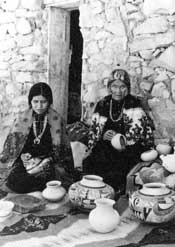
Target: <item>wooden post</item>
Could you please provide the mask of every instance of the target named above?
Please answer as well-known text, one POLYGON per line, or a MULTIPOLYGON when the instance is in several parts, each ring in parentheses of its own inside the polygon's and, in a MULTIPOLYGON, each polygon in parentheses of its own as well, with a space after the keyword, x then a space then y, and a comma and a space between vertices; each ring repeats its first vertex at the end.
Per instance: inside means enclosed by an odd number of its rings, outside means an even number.
POLYGON ((69 52, 70 32, 70 14, 68 11, 58 8, 54 7, 50 7, 49 10, 48 43, 48 60, 49 58, 48 65, 48 82, 52 89, 53 93, 54 108, 59 112, 65 121, 65 124, 67 121, 68 96, 68 84, 69 62, 69 56, 70 50, 69 52))

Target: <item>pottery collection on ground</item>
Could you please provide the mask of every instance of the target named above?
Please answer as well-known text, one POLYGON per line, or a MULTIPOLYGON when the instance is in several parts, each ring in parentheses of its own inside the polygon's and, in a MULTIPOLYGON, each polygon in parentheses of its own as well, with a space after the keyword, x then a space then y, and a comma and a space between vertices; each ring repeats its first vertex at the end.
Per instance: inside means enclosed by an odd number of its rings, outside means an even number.
POLYGON ((114 189, 109 185, 104 183, 102 177, 94 175, 85 175, 87 176, 83 176, 82 180, 75 183, 71 185, 68 192, 69 198, 71 202, 74 206, 78 207, 83 210, 88 211, 94 208, 95 208, 95 200, 101 198, 108 198, 113 199, 114 197, 114 189))
POLYGON ((172 190, 168 188, 165 184, 161 183, 147 183, 149 184, 144 184, 142 188, 139 190, 132 193, 129 198, 129 206, 137 218, 143 222, 152 223, 162 223, 167 222, 174 218, 175 216, 175 191, 172 190))
POLYGON ((50 181, 46 184, 46 188, 45 188, 42 193, 43 197, 49 201, 50 201, 54 202, 59 201, 65 196, 66 192, 66 190, 61 186, 61 182, 56 180, 52 180, 54 181, 50 181))
POLYGON ((113 208, 113 206, 115 203, 115 201, 111 199, 105 198, 101 198, 96 200, 95 199, 96 208, 90 211, 89 216, 89 222, 92 228, 96 231, 102 233, 107 233, 112 231, 115 230, 120 221, 120 216, 117 211, 113 208))

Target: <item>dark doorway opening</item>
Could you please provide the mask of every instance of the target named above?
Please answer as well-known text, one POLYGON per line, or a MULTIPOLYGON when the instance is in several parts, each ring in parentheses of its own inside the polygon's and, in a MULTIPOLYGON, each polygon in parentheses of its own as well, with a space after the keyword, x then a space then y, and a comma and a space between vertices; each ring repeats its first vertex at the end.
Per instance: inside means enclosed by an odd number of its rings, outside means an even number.
POLYGON ((82 60, 83 44, 83 40, 79 25, 79 10, 75 10, 70 12, 70 48, 72 53, 71 58, 71 60, 69 68, 69 87, 68 108, 68 116, 67 120, 68 124, 72 123, 81 119, 81 85, 82 65, 82 60))

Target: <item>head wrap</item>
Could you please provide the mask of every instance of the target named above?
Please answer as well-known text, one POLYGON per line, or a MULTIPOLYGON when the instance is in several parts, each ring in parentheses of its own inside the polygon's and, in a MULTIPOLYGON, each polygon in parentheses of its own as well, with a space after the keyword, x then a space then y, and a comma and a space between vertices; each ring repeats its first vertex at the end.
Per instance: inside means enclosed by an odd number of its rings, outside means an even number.
POLYGON ((49 104, 49 107, 53 102, 53 100, 52 91, 49 85, 45 83, 41 82, 34 84, 31 88, 29 92, 28 101, 29 105, 31 105, 31 102, 34 96, 38 96, 41 95, 46 98, 49 104))
POLYGON ((108 81, 108 85, 106 86, 110 87, 113 82, 119 80, 125 84, 127 87, 129 91, 130 89, 130 79, 129 75, 125 70, 121 69, 114 69, 116 70, 112 71, 112 79, 108 81))

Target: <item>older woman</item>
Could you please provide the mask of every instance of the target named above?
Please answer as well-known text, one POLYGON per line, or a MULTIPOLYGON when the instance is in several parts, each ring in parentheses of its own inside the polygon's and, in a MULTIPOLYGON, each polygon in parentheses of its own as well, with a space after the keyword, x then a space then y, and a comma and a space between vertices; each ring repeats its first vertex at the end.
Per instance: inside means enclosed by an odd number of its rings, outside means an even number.
POLYGON ((51 107, 53 100, 51 88, 48 84, 40 82, 33 85, 30 90, 28 98, 29 109, 19 114, 13 125, 4 145, 4 149, 1 158, 1 162, 8 164, 10 171, 5 184, 12 190, 19 193, 25 193, 44 189, 48 181, 56 178, 62 181, 64 186, 68 186, 72 183, 73 173, 73 161, 70 144, 66 135, 64 135, 64 144, 61 143, 61 127, 63 122, 61 116, 51 107))
POLYGON ((108 87, 110 94, 98 102, 93 115, 89 141, 89 148, 91 148, 91 154, 83 161, 83 170, 85 174, 95 174, 103 177, 104 181, 114 187, 115 190, 119 193, 124 192, 125 188, 127 174, 133 166, 135 166, 140 159, 140 153, 153 147, 153 131, 146 113, 144 111, 141 106, 141 102, 137 98, 130 94, 130 79, 128 73, 124 70, 118 69, 113 72, 113 79, 108 82, 108 87), (124 135, 126 139, 126 146, 124 146, 123 150, 118 150, 113 147, 110 140, 118 133, 124 135))

